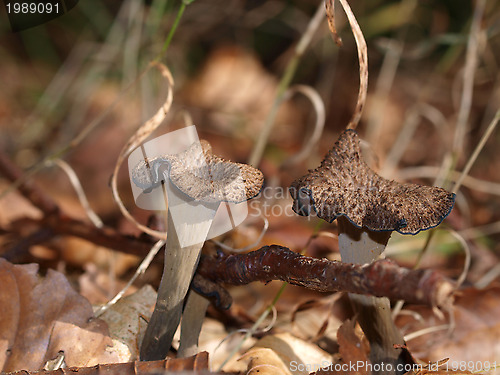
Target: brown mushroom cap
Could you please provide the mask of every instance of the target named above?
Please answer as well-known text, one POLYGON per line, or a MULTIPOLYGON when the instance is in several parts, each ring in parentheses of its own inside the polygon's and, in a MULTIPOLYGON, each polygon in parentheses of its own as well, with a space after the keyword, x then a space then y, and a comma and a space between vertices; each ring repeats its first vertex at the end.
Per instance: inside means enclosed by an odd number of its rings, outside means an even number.
POLYGON ((193 144, 181 154, 159 156, 148 160, 149 168, 143 160, 135 166, 132 173, 132 179, 136 185, 146 191, 153 188, 159 184, 162 179, 160 168, 166 167, 171 181, 179 190, 194 200, 208 203, 217 202, 226 202, 239 203, 252 198, 259 194, 263 184, 263 175, 261 171, 245 164, 231 162, 212 154, 211 146, 207 141, 202 140, 193 144))
POLYGON ((375 231, 397 231, 402 234, 414 234, 435 227, 440 224, 453 208, 455 195, 441 188, 405 183, 400 183, 382 178, 369 168, 360 155, 359 138, 355 130, 346 130, 340 136, 338 140, 317 169, 310 170, 308 174, 294 181, 289 190, 294 201, 292 210, 301 215, 306 216, 310 214, 311 208, 316 212, 318 217, 330 222, 342 215, 355 225, 375 231))

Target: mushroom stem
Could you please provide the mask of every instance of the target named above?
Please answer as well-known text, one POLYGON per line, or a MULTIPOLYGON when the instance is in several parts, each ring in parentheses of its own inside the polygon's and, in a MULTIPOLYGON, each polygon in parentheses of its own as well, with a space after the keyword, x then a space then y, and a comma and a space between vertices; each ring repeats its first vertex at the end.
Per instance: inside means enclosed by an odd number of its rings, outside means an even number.
POLYGON ((199 260, 200 251, 218 207, 219 203, 205 204, 195 204, 179 205, 180 201, 186 203, 186 198, 170 182, 166 184, 169 204, 168 215, 167 242, 166 240, 164 269, 158 292, 156 306, 147 327, 145 335, 141 346, 140 355, 141 360, 161 360, 165 358, 171 345, 174 334, 179 324, 183 308, 183 303, 199 260), (182 243, 191 243, 192 245, 182 247, 182 243), (173 219, 174 214, 176 218, 176 226, 173 219), (182 209, 175 210, 176 206, 182 209))
MULTIPOLYGON (((349 294, 350 299, 358 321, 365 335, 370 343, 370 359, 373 364, 383 364, 377 374, 396 374, 397 364, 405 364, 403 347, 404 339, 392 319, 389 299, 385 297, 381 298, 356 294, 349 294)), ((357 264, 367 264, 377 260, 384 250, 391 235, 391 231, 376 232, 365 228, 359 228, 351 223, 348 219, 343 216, 338 218, 339 242, 339 248, 342 261, 357 264)))
MULTIPOLYGON (((163 360, 167 354, 182 314, 183 304, 198 262, 201 248, 206 239, 218 208, 221 202, 241 203, 253 198, 260 192, 263 182, 263 174, 258 170, 242 164, 229 162, 212 154, 210 145, 205 141, 193 143, 183 151, 176 154, 158 155, 148 160, 141 161, 130 168, 133 185, 143 190, 139 198, 152 193, 148 200, 154 201, 158 196, 157 188, 161 185, 168 202, 168 231, 165 252, 165 260, 164 271, 158 291, 157 302, 142 343, 140 355, 140 360, 163 360)), ((171 137, 176 149, 184 145, 182 138, 171 137)), ((199 324, 188 318, 186 324, 199 324)), ((224 230, 230 230, 235 224, 231 220, 231 225, 224 230)), ((201 310, 194 317, 201 317, 201 310)))
POLYGON ((180 345, 177 354, 178 359, 192 356, 198 353, 198 340, 201 330, 203 321, 208 307, 210 303, 208 299, 191 290, 188 295, 186 305, 184 309, 181 325, 180 337, 180 345))
POLYGON ((175 229, 170 211, 168 213, 168 232, 165 250, 165 258, 164 269, 157 296, 157 300, 155 308, 147 327, 146 332, 141 347, 140 358, 147 361, 156 360, 161 360, 165 358, 171 345, 174 334, 179 324, 183 306, 183 302, 199 259, 200 250, 203 244, 197 244, 183 248, 180 246, 178 236, 175 229))

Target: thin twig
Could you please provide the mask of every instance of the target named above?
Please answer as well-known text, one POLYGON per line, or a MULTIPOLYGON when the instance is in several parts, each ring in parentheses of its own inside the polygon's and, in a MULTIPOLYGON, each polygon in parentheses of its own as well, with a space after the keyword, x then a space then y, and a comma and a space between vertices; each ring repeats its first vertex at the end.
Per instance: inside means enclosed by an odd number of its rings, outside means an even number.
MULTIPOLYGON (((25 217, 11 222, 6 232, 17 233, 22 236, 21 228, 35 228, 35 230, 47 229, 51 231, 53 237, 57 235, 75 236, 100 246, 126 253, 136 255, 142 257, 146 256, 151 248, 152 243, 147 239, 140 239, 121 234, 113 229, 108 227, 98 228, 91 224, 67 216, 64 214, 53 217, 51 216, 40 219, 29 218, 25 217)), ((39 243, 48 241, 46 237, 39 243)))

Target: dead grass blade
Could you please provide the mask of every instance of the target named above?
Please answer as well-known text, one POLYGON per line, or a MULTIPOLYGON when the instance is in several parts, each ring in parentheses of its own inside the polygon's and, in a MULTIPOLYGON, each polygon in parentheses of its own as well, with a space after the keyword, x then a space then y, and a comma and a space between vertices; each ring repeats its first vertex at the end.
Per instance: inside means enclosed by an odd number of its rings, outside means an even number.
POLYGON ((316 119, 313 131, 310 137, 304 144, 301 150, 296 154, 292 156, 284 162, 281 168, 285 168, 295 164, 307 158, 316 147, 322 135, 324 127, 326 115, 325 106, 323 101, 317 90, 316 90, 310 86, 304 85, 294 85, 287 90, 284 96, 284 100, 286 100, 294 94, 299 92, 309 99, 314 109, 316 115, 316 119))
POLYGON ((119 195, 117 187, 117 178, 119 170, 124 161, 134 149, 140 146, 153 131, 157 129, 166 117, 171 107, 173 99, 173 91, 174 81, 170 71, 166 66, 159 62, 152 62, 151 64, 160 71, 163 78, 167 81, 168 87, 167 97, 164 103, 161 107, 151 118, 138 128, 138 129, 122 148, 113 172, 111 180, 111 186, 114 199, 118 205, 122 214, 138 228, 144 232, 158 239, 164 239, 165 233, 153 230, 138 222, 129 212, 123 203, 119 195))
MULTIPOLYGON (((367 48, 365 39, 358 23, 347 1, 348 0, 339 0, 346 14, 356 42, 358 52, 360 84, 356 106, 352 117, 346 129, 355 129, 359 123, 366 100, 368 84, 368 65, 367 48)), ((334 18, 333 9, 334 11, 333 0, 326 0, 326 11, 329 22, 330 28, 333 34, 331 23, 332 24, 330 20, 334 18)))

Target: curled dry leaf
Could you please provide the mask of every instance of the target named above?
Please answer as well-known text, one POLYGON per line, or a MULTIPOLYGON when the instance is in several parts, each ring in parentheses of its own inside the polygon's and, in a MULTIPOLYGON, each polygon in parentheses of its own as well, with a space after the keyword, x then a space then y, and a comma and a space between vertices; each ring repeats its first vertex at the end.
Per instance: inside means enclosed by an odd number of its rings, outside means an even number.
POLYGON ((38 266, 34 264, 24 265, 14 265, 0 258, 0 304, 1 308, 0 319, 0 367, 3 371, 28 370, 37 370, 42 368, 47 361, 56 357, 59 351, 64 351, 65 363, 69 366, 88 366, 97 364, 116 362, 115 354, 106 350, 112 345, 106 323, 99 319, 88 321, 93 315, 92 307, 86 299, 73 290, 66 278, 60 273, 50 269, 43 279, 37 277, 38 266))
POLYGON ((242 358, 251 358, 248 367, 248 374, 282 374, 307 375, 321 366, 331 363, 331 356, 319 348, 315 345, 297 338, 287 333, 266 336, 257 342, 255 346, 248 351, 242 358))

